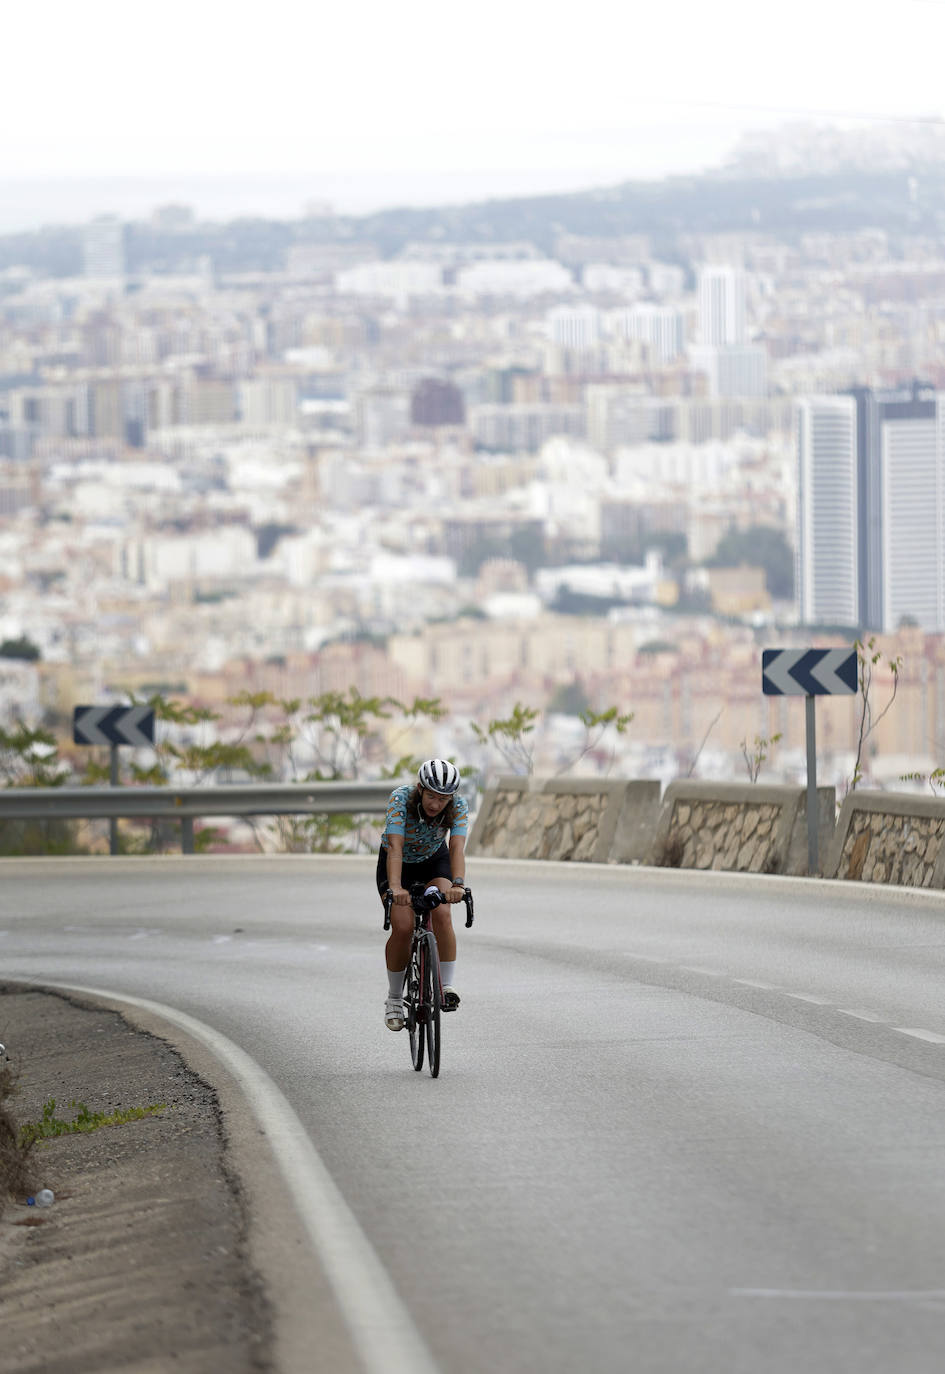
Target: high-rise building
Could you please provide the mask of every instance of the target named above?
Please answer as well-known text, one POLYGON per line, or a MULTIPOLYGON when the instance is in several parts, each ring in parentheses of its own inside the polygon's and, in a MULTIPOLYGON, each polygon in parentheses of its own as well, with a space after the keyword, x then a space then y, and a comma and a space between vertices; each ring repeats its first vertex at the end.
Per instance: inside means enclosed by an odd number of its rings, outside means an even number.
POLYGON ((855 399, 850 396, 820 396, 797 402, 796 419, 798 463, 798 506, 796 564, 796 590, 800 620, 805 623, 859 625, 860 618, 858 587, 859 562, 858 531, 860 500, 857 477, 857 420, 855 399))
POLYGON ((725 347, 747 343, 746 322, 746 280, 742 270, 736 267, 707 265, 702 268, 699 275, 699 334, 701 343, 713 347, 725 347))
POLYGON ((895 392, 858 389, 848 395, 812 397, 797 404, 798 474, 797 596, 801 620, 813 623, 845 623, 888 634, 907 619, 930 633, 945 631, 945 395, 918 384, 895 392))
POLYGON ((99 217, 87 224, 83 232, 84 276, 96 278, 119 278, 125 275, 125 259, 124 226, 117 217, 109 215, 99 217))

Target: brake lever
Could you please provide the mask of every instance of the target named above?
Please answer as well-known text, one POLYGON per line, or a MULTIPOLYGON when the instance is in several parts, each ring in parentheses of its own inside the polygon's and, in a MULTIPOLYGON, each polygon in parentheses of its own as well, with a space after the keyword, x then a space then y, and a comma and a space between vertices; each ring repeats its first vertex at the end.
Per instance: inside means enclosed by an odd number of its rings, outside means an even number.
POLYGON ((466 888, 464 891, 463 901, 466 906, 467 913, 465 925, 467 929, 473 925, 474 917, 473 895, 470 889, 466 888))
POLYGON ((388 888, 384 900, 384 916, 383 927, 384 931, 388 931, 391 926, 391 911, 393 903, 393 894, 392 890, 388 888))

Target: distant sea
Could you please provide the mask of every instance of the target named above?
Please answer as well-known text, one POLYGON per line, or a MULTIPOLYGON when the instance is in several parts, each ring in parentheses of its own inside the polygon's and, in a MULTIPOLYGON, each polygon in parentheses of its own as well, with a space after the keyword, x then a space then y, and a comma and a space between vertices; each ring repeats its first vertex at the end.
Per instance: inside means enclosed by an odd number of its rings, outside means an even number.
POLYGON ((560 171, 543 170, 480 172, 380 172, 291 174, 106 176, 29 178, 0 176, 0 235, 55 225, 82 224, 99 215, 113 214, 127 220, 147 219, 156 207, 171 204, 191 205, 200 221, 227 220, 244 216, 295 220, 310 210, 359 216, 390 207, 444 205, 491 199, 579 191, 617 184, 631 175, 585 168, 560 171))

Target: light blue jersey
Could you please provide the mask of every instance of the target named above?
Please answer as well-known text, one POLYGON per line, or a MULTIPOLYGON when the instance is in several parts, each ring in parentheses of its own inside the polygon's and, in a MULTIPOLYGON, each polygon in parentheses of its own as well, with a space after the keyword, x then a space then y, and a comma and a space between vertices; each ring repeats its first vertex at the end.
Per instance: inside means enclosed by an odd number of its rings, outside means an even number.
POLYGON ((468 807, 466 801, 457 794, 452 797, 455 816, 451 829, 444 824, 441 816, 428 821, 420 813, 419 803, 408 810, 408 798, 412 790, 412 784, 398 786, 391 794, 387 809, 385 827, 381 842, 386 849, 388 835, 399 835, 404 837, 403 859, 405 863, 417 863, 433 856, 449 835, 466 836, 468 831, 468 807))

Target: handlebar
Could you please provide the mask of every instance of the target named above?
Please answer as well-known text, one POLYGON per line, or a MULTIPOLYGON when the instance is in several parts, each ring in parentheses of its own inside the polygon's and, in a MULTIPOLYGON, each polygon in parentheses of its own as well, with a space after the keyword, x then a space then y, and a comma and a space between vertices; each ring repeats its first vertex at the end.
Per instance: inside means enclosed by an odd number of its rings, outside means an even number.
MULTIPOLYGON (((426 896, 424 883, 415 883, 410 888, 411 905, 415 915, 420 916, 440 905, 447 903, 447 898, 439 891, 426 896)), ((387 888, 384 898, 384 911, 383 930, 389 931, 391 923, 391 912, 394 901, 392 889, 387 888)), ((465 888, 462 900, 466 908, 466 928, 470 928, 474 921, 473 893, 469 888, 465 888)))

